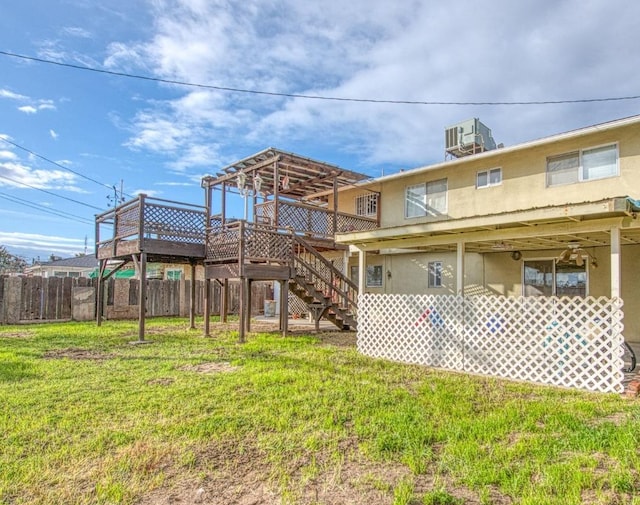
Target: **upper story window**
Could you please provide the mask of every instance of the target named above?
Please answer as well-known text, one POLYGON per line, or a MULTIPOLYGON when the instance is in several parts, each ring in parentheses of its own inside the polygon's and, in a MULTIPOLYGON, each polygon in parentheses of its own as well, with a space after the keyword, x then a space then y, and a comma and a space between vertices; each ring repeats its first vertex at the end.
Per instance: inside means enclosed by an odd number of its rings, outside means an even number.
POLYGON ((366 217, 376 217, 378 212, 378 193, 368 193, 357 196, 355 200, 355 205, 356 215, 366 217))
POLYGON ((427 182, 407 187, 405 191, 405 217, 407 218, 442 215, 447 212, 447 179, 427 182))
POLYGON ((483 188, 487 187, 500 185, 502 182, 502 168, 495 168, 488 170, 482 171, 477 173, 477 188, 483 188))
POLYGON ((612 144, 559 155, 547 158, 547 186, 556 186, 611 177, 618 175, 618 148, 616 144, 612 144))

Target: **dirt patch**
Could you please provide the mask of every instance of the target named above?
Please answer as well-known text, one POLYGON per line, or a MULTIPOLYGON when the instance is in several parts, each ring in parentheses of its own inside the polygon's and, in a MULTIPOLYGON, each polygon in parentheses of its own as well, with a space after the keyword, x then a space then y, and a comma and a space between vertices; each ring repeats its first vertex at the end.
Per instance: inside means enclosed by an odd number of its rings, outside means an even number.
POLYGON ((1 332, 0 334, 0 338, 26 338, 30 337, 34 335, 34 332, 30 331, 17 331, 15 332, 1 332))
POLYGON ((46 351, 43 356, 44 359, 61 359, 84 360, 105 360, 113 358, 113 356, 109 354, 94 350, 75 348, 68 348, 66 349, 58 349, 46 351))
MULTIPOLYGON (((253 445, 214 442, 196 450, 188 469, 168 468, 163 486, 148 492, 137 503, 141 505, 195 504, 222 505, 280 505, 284 503, 293 503, 303 505, 322 504, 350 504, 355 505, 390 504, 394 503, 394 490, 402 481, 411 482, 416 496, 421 497, 426 493, 435 489, 445 489, 450 495, 463 500, 465 504, 478 505, 482 502, 477 494, 469 489, 453 485, 446 476, 436 472, 436 468, 423 475, 413 476, 405 465, 367 461, 357 450, 356 439, 341 443, 340 455, 325 453, 309 453, 287 457, 283 453, 278 463, 270 459, 266 453, 253 445)), ((495 505, 507 505, 512 503, 511 499, 494 490, 490 490, 491 503, 495 505)))
POLYGON ((171 378, 157 378, 151 380, 147 382, 148 385, 169 386, 175 382, 175 379, 171 378))
POLYGON ((187 365, 179 368, 183 371, 191 371, 201 373, 223 373, 232 372, 238 369, 238 367, 234 366, 227 362, 211 362, 195 365, 187 365))

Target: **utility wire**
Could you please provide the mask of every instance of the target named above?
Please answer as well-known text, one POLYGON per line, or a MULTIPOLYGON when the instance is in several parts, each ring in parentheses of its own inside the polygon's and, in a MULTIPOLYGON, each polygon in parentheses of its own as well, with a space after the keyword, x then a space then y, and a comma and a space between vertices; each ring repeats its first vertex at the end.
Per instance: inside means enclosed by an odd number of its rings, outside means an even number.
POLYGON ((442 105, 475 106, 486 105, 490 106, 505 105, 543 105, 566 104, 634 100, 639 99, 640 95, 617 97, 594 98, 565 100, 519 101, 480 101, 476 102, 468 101, 420 101, 400 100, 357 98, 272 92, 266 91, 210 85, 174 80, 146 76, 109 70, 33 57, 0 50, 1 55, 64 67, 116 76, 176 85, 232 92, 283 97, 335 101, 392 104, 425 105, 442 105))
POLYGON ((12 196, 5 193, 0 192, 0 198, 22 205, 35 209, 39 211, 51 214, 56 216, 86 224, 92 225, 95 222, 64 212, 51 209, 41 206, 37 205, 17 197, 12 196))
POLYGON ((30 188, 36 190, 40 191, 58 198, 64 199, 83 206, 102 212, 104 209, 70 198, 60 195, 54 193, 41 188, 39 188, 3 175, 0 175, 0 178, 13 182, 13 183, 22 185, 30 188))

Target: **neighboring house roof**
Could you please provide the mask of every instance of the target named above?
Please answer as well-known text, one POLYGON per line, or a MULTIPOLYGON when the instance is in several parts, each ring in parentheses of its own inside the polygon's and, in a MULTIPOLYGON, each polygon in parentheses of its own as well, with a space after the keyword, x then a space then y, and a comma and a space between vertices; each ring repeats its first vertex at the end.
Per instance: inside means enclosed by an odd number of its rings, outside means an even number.
POLYGON ((49 262, 40 264, 43 267, 62 267, 85 268, 96 268, 99 266, 99 262, 94 255, 83 255, 75 257, 56 260, 49 262))

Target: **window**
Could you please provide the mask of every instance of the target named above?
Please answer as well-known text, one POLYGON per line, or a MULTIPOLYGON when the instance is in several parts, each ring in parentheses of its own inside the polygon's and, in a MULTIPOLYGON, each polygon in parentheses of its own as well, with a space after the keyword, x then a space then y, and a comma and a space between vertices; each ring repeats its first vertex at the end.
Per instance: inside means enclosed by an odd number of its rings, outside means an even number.
POLYGON ((428 262, 428 288, 438 288, 442 287, 442 267, 443 265, 441 261, 436 261, 432 262, 428 262))
POLYGON ((73 278, 80 278, 80 272, 68 272, 68 277, 73 278))
POLYGON ((502 172, 501 168, 497 168, 489 170, 483 171, 477 173, 477 188, 481 188, 493 186, 500 185, 502 181, 502 172))
POLYGON ((350 267, 350 279, 354 284, 359 285, 359 266, 357 265, 353 265, 351 266, 350 267))
POLYGON ((360 195, 356 197, 355 202, 356 215, 366 217, 377 216, 378 208, 378 193, 365 193, 367 194, 360 195))
POLYGON ((169 280, 181 280, 182 276, 182 270, 180 269, 168 269, 165 271, 166 279, 169 280))
POLYGON ((366 287, 382 287, 383 280, 382 269, 382 265, 369 265, 366 269, 366 287))
POLYGON ((551 157, 547 159, 547 186, 555 186, 600 179, 618 175, 618 154, 617 145, 610 145, 587 149, 581 151, 563 154, 558 156, 551 157))
POLYGON ((530 260, 524 261, 524 278, 523 283, 525 296, 579 296, 583 297, 587 296, 587 268, 588 260, 585 261, 583 265, 579 266, 575 264, 556 264, 555 260, 530 260))
POLYGON ((442 180, 432 181, 422 184, 415 185, 407 187, 405 193, 405 217, 408 218, 428 216, 437 216, 446 213, 447 209, 447 179, 440 179, 442 180))

